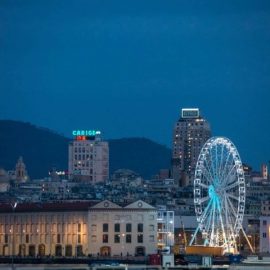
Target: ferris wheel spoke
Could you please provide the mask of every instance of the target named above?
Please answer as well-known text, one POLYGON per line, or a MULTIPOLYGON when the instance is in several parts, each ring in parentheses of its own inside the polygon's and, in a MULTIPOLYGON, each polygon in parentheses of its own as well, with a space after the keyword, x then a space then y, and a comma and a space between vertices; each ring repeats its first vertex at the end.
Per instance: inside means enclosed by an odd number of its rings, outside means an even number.
POLYGON ((223 158, 224 144, 222 144, 221 152, 220 161, 219 172, 219 176, 221 179, 222 168, 223 158))
POLYGON ((231 168, 230 170, 226 176, 225 178, 224 176, 224 181, 226 184, 226 180, 227 180, 229 176, 233 176, 233 174, 236 174, 236 170, 234 170, 236 167, 235 163, 231 168))
POLYGON ((212 215, 213 208, 212 207, 208 210, 210 211, 207 211, 207 214, 206 212, 201 223, 206 221, 207 222, 211 219, 211 215, 212 215))
POLYGON ((231 194, 227 194, 228 197, 233 199, 239 202, 239 198, 231 194))
POLYGON ((208 186, 207 185, 203 183, 199 183, 198 185, 207 189, 210 187, 208 186))
POLYGON ((205 218, 208 213, 209 209, 212 209, 210 207, 213 201, 212 198, 208 203, 208 204, 205 209, 200 219, 201 224, 205 219, 205 218))
POLYGON ((225 217, 226 227, 230 227, 228 228, 231 229, 231 223, 229 219, 228 210, 229 210, 228 203, 225 196, 224 195, 225 199, 224 201, 225 213, 225 217))
POLYGON ((212 214, 213 208, 210 208, 210 210, 204 218, 203 223, 205 223, 205 227, 208 232, 209 230, 212 218, 212 214))
POLYGON ((227 197, 227 195, 225 201, 226 207, 226 211, 225 213, 227 221, 227 225, 231 232, 231 234, 234 234, 233 226, 234 222, 232 220, 232 213, 230 212, 233 212, 233 214, 236 218, 236 212, 233 205, 229 206, 229 201, 227 197))
POLYGON ((218 166, 219 168, 218 164, 219 166, 218 161, 218 144, 216 144, 215 147, 215 172, 216 176, 215 174, 216 178, 218 178, 219 180, 218 173, 218 166))
POLYGON ((213 178, 210 172, 206 170, 207 174, 205 174, 205 180, 207 181, 208 185, 209 188, 209 184, 210 186, 213 182, 213 178))
MULTIPOLYGON (((205 168, 208 173, 208 175, 211 177, 209 178, 213 180, 214 178, 214 177, 211 171, 211 166, 206 158, 205 162, 206 166, 205 168)), ((211 184, 212 182, 213 181, 210 182, 211 184)))
POLYGON ((223 179, 227 170, 228 166, 228 163, 230 159, 231 155, 231 154, 229 151, 226 159, 225 164, 223 168, 223 172, 221 178, 223 179))
POLYGON ((211 168, 213 175, 214 178, 212 179, 216 179, 217 178, 216 171, 215 167, 213 166, 216 166, 216 159, 215 162, 213 161, 214 155, 214 149, 211 149, 211 156, 210 154, 211 162, 211 168))
POLYGON ((230 184, 231 185, 225 186, 226 187, 222 190, 225 191, 226 191, 236 187, 239 185, 238 181, 236 181, 230 184))
POLYGON ((209 200, 209 196, 205 196, 207 197, 204 197, 200 199, 200 203, 202 203, 208 200, 209 200))
POLYGON ((208 218, 206 222, 206 227, 205 225, 206 231, 208 232, 208 236, 209 235, 211 220, 212 222, 213 215, 212 210, 213 212, 213 208, 211 208, 211 210, 208 216, 208 218))
POLYGON ((227 196, 226 194, 226 198, 229 203, 231 209, 234 216, 237 218, 237 213, 235 209, 235 208, 230 200, 227 196))
POLYGON ((227 180, 227 179, 231 174, 231 172, 234 172, 234 166, 233 161, 234 163, 233 159, 230 158, 229 162, 227 164, 226 169, 225 167, 224 172, 222 178, 223 180, 222 181, 225 185, 227 180))

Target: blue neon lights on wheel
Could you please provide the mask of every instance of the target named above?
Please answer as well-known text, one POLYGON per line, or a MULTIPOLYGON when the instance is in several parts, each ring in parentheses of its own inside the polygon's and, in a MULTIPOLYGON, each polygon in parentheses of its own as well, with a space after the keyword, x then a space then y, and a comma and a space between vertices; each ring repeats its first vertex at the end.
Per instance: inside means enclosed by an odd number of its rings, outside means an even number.
POLYGON ((198 158, 195 172, 194 185, 194 202, 196 215, 198 223, 198 227, 190 243, 192 246, 197 233, 200 231, 204 240, 204 245, 211 246, 220 246, 224 248, 224 251, 233 252, 237 249, 236 239, 242 226, 245 206, 245 182, 244 173, 241 160, 238 152, 235 146, 229 139, 222 137, 213 137, 208 140, 203 147, 198 158))

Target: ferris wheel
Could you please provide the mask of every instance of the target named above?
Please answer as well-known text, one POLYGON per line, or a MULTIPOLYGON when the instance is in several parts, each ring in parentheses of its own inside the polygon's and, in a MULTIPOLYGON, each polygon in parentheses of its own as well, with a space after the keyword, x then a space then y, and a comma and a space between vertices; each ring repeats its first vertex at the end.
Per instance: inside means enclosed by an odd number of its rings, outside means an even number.
POLYGON ((213 137, 207 141, 201 150, 196 166, 194 182, 194 203, 198 226, 190 242, 191 246, 196 238, 196 235, 200 230, 205 246, 216 246, 223 247, 225 252, 233 252, 237 250, 237 244, 236 239, 242 226, 245 207, 245 178, 241 160, 238 152, 235 146, 229 139, 222 137, 213 137))

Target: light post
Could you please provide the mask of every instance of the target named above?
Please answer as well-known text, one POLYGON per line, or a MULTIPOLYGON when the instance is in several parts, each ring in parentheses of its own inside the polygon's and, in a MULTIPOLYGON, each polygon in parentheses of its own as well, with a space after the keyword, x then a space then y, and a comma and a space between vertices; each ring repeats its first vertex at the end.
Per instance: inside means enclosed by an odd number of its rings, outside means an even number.
POLYGON ((14 216, 15 210, 16 208, 18 203, 16 202, 14 203, 12 203, 10 204, 12 208, 13 216, 12 234, 12 239, 13 237, 12 242, 12 269, 14 269, 14 261, 15 245, 15 228, 14 230, 15 224, 15 214, 14 216))
POLYGON ((121 258, 124 254, 123 253, 125 249, 125 245, 124 247, 125 243, 124 245, 125 241, 125 233, 122 233, 122 245, 121 258))
POLYGON ((256 252, 256 238, 255 225, 253 224, 248 224, 249 229, 250 227, 251 239, 251 245, 253 241, 253 249, 255 254, 256 252))

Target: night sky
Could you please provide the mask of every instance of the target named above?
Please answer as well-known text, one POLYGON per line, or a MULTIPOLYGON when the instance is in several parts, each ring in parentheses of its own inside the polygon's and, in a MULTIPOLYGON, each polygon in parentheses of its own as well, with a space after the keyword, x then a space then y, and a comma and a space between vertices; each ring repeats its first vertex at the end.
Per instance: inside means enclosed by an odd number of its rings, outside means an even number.
POLYGON ((229 0, 223 1, 192 0, 162 1, 153 0, 145 1, 136 0, 132 1, 56 0, 0 0, 0 119, 8 119, 21 120, 52 129, 71 137, 72 129, 98 129, 102 131, 105 138, 137 137, 146 137, 171 147, 173 125, 179 117, 181 107, 200 107, 203 116, 211 123, 213 134, 229 137, 236 145, 243 160, 258 169, 260 164, 270 159, 270 1, 229 0))

